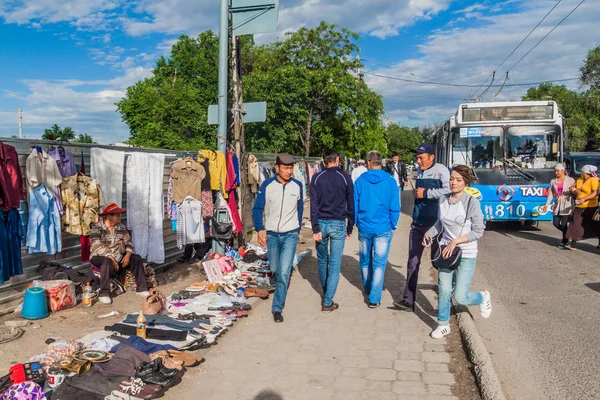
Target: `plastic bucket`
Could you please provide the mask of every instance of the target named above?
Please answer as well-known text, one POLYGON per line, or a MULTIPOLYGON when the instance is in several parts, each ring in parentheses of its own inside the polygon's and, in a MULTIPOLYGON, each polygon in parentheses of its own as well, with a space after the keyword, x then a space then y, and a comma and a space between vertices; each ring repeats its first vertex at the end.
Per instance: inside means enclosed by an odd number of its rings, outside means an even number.
POLYGON ((39 319, 47 317, 49 313, 45 291, 45 289, 40 287, 33 287, 26 290, 24 302, 21 313, 21 317, 28 319, 39 319))

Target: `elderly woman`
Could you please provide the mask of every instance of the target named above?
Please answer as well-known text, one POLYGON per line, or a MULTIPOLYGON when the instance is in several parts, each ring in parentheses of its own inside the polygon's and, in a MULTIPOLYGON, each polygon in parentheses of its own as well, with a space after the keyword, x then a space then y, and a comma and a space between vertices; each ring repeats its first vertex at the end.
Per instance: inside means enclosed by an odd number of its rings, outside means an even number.
POLYGON ((572 220, 568 227, 566 236, 570 242, 565 248, 572 250, 576 250, 576 242, 588 237, 596 236, 600 238, 597 222, 592 219, 598 207, 598 201, 599 181, 596 174, 597 167, 592 165, 585 165, 581 170, 581 176, 569 191, 576 197, 575 204, 575 209, 572 215, 572 220))
POLYGON ((554 201, 552 210, 553 216, 553 225, 562 232, 562 242, 556 247, 563 248, 568 244, 567 236, 568 222, 574 208, 574 203, 573 196, 570 191, 575 184, 575 180, 566 174, 565 166, 561 163, 555 165, 555 172, 556 178, 550 181, 550 189, 547 200, 546 205, 541 209, 542 213, 546 213, 553 199, 554 201))

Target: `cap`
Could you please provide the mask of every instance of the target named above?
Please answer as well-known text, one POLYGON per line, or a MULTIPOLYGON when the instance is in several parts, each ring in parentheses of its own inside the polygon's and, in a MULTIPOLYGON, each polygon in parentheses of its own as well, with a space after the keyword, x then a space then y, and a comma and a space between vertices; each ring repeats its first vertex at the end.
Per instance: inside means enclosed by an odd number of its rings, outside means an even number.
POLYGON ((102 216, 110 214, 118 214, 125 213, 127 209, 121 208, 115 203, 110 203, 112 204, 107 205, 104 209, 99 215, 102 216))
POLYGON ((276 165, 282 165, 287 166, 292 165, 296 162, 295 161, 293 157, 286 153, 282 153, 277 155, 276 160, 276 165))
POLYGON ((357 165, 365 165, 365 161, 361 159, 362 160, 358 160, 357 162, 357 165))
POLYGON ((415 153, 418 154, 425 154, 425 153, 433 155, 435 154, 435 149, 433 145, 429 144, 422 144, 416 149, 415 153))

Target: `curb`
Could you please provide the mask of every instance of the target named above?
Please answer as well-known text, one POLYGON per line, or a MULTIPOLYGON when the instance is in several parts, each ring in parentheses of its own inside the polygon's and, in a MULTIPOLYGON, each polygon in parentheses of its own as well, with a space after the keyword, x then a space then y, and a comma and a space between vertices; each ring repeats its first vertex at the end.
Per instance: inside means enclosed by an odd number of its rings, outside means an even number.
POLYGON ((457 320, 462 340, 465 346, 468 356, 474 367, 475 375, 483 400, 507 400, 502 388, 500 380, 496 372, 491 358, 488 352, 484 342, 473 319, 466 306, 456 305, 457 313, 457 320))

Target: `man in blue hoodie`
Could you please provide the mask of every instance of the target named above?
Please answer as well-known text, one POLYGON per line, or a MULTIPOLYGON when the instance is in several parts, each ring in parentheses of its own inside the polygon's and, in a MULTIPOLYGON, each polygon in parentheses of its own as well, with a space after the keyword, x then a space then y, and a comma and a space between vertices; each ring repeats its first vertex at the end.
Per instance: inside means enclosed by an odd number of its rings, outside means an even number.
POLYGON ((382 155, 376 151, 370 151, 367 156, 367 166, 369 170, 361 175, 356 181, 354 186, 355 222, 359 232, 359 260, 365 291, 367 295, 370 308, 377 308, 380 304, 385 273, 392 237, 392 231, 396 229, 400 213, 399 191, 395 180, 386 172, 382 170, 382 155))

